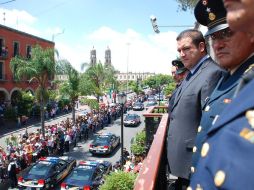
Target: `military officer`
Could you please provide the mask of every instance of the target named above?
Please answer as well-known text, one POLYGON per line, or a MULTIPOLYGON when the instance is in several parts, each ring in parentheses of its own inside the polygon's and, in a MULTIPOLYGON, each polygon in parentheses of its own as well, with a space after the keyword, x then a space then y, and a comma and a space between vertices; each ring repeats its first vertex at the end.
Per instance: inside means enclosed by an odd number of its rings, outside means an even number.
POLYGON ((176 87, 169 99, 168 110, 168 111, 169 117, 171 112, 170 112, 172 105, 173 107, 174 100, 177 90, 180 85, 182 81, 186 76, 188 73, 188 69, 184 67, 183 63, 179 60, 173 60, 172 63, 172 68, 173 66, 176 70, 174 71, 175 73, 172 72, 173 79, 174 79, 176 83, 176 87))
POLYGON ((254 166, 253 162, 254 158, 254 98, 253 94, 254 84, 253 78, 239 93, 229 106, 225 108, 217 122, 209 129, 206 140, 201 149, 201 157, 198 163, 195 174, 191 179, 191 183, 187 190, 198 189, 210 189, 208 190, 217 189, 223 189, 238 190, 242 189, 247 190, 253 190, 254 186, 253 176, 254 166))
MULTIPOLYGON (((254 99, 252 94, 254 87, 254 81, 252 80, 240 93, 237 98, 230 103, 221 113, 220 117, 216 116, 210 127, 206 128, 206 131, 199 143, 200 151, 196 147, 196 151, 200 157, 195 168, 192 168, 193 172, 189 189, 253 189, 254 185, 253 181, 252 172, 254 168, 253 162, 254 154, 253 150, 254 136, 254 99)), ((216 6, 224 9, 221 0, 215 0, 207 2, 202 1, 197 4, 195 11, 201 11, 206 6, 205 10, 209 9, 214 11, 216 6)), ((250 49, 249 56, 245 56, 245 61, 238 66, 238 68, 235 72, 245 65, 251 67, 254 62, 253 55, 253 48, 250 49)), ((209 116, 209 110, 213 109, 216 110, 213 104, 207 105, 203 117, 207 119, 206 115, 209 116)), ((243 54, 241 46, 237 46, 235 50, 238 50, 237 54, 243 54)), ((220 15, 215 10, 214 15, 220 15)), ((226 101, 231 102, 231 99, 226 98, 226 101)), ((210 99, 211 99, 216 91, 215 90, 210 99)), ((252 44, 249 36, 249 43, 252 44)), ((239 32, 234 32, 234 36, 239 32)), ((244 72, 247 72, 251 69, 248 69, 244 72)), ((200 131, 204 130, 203 126, 200 131)), ((236 83, 236 85, 239 81, 239 78, 236 83)), ((218 103, 217 108, 219 105, 223 105, 218 103)))
POLYGON ((174 79, 177 84, 177 88, 179 86, 182 80, 186 77, 188 69, 184 67, 184 63, 183 65, 182 61, 178 60, 173 60, 172 63, 172 67, 175 67, 176 68, 175 73, 172 73, 172 75, 174 79))
POLYGON ((214 0, 212 1, 204 0, 199 2, 195 8, 195 15, 198 22, 208 27, 208 35, 211 39, 215 57, 220 66, 227 70, 228 74, 219 81, 211 96, 207 98, 204 106, 201 120, 193 151, 191 172, 195 172, 195 167, 200 157, 201 149, 203 143, 208 130, 211 126, 218 118, 223 109, 231 102, 237 86, 242 76, 254 62, 254 56, 251 54, 254 50, 254 43, 251 42, 251 37, 247 33, 238 31, 235 32, 231 31, 226 22, 226 11, 221 0, 214 0), (215 15, 212 18, 211 14, 215 15))
POLYGON ((252 0, 236 0, 234 1, 224 0, 224 5, 227 10, 227 20, 231 28, 235 30, 250 32, 254 33, 254 25, 252 24, 254 21, 254 1, 252 0))

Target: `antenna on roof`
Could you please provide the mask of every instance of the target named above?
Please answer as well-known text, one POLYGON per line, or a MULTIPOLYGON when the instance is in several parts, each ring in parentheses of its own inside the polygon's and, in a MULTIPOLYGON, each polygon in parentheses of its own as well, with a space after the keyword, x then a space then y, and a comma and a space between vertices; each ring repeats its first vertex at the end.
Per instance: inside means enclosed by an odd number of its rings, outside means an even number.
POLYGON ((5 19, 6 21, 5 14, 7 13, 3 12, 3 21, 5 26, 5 19))
POLYGON ((19 20, 17 15, 16 23, 17 27, 18 30, 18 28, 19 20))

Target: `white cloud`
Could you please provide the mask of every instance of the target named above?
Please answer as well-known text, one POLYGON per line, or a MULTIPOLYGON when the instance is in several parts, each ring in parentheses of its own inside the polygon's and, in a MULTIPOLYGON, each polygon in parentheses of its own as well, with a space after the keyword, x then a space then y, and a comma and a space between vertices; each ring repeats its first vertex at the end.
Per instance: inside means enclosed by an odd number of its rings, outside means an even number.
POLYGON ((1 24, 17 29, 22 31, 27 32, 34 35, 40 35, 40 32, 32 27, 32 26, 37 20, 37 19, 25 11, 22 11, 15 9, 10 10, 6 9, 0 8, 0 12, 1 18, 0 17, 1 23, 1 24))
MULTIPOLYGON (((89 34, 82 34, 79 40, 75 39, 71 36, 64 34, 65 38, 57 38, 55 44, 56 49, 58 50, 61 57, 67 59, 76 69, 80 70, 81 63, 90 62, 90 50, 94 47, 97 52, 97 60, 104 63, 105 51, 108 46, 111 50, 112 60, 114 67, 122 72, 126 72, 128 67, 128 71, 135 72, 152 72, 168 74, 170 73, 171 61, 176 58, 176 41, 175 39, 177 34, 174 32, 162 32, 159 34, 154 34, 146 35, 139 33, 132 29, 128 29, 124 32, 118 32, 107 26, 103 26, 89 34), (68 38, 68 43, 63 40, 68 38)), ((20 11, 15 9, 9 10, 0 8, 0 23, 13 28, 35 35, 41 37, 47 36, 50 41, 53 34, 57 35, 63 32, 63 28, 56 27, 46 28, 44 30, 39 30, 34 27, 38 19, 25 11, 20 11), (3 14, 5 11, 5 23, 3 23, 3 14)))
POLYGON ((61 43, 56 43, 56 48, 59 50, 60 54, 70 61, 75 67, 75 68, 80 69, 80 64, 84 62, 89 62, 90 56, 90 50, 94 47, 97 53, 97 61, 104 63, 105 49, 106 51, 107 46, 111 49, 112 63, 114 67, 122 72, 126 72, 128 67, 128 72, 152 72, 168 74, 170 73, 170 69, 171 61, 176 58, 176 46, 175 39, 177 34, 174 32, 170 32, 144 36, 131 29, 128 29, 123 33, 118 32, 108 27, 103 26, 97 30, 90 34, 86 34, 83 38, 78 44, 69 46, 65 44, 61 43))

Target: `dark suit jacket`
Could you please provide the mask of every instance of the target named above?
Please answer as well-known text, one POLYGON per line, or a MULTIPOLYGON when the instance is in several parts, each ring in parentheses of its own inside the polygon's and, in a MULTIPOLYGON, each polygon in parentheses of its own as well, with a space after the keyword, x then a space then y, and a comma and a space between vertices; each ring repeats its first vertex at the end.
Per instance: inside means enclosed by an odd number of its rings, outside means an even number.
POLYGON ((219 67, 211 58, 207 58, 202 64, 191 78, 187 82, 186 78, 182 83, 178 90, 181 90, 179 95, 177 93, 173 105, 171 109, 169 129, 168 131, 167 148, 168 163, 169 163, 171 173, 176 176, 188 179, 190 175, 191 160, 193 147, 197 131, 200 121, 202 113, 202 108, 205 102, 205 100, 211 93, 215 87, 218 81, 222 76, 224 74, 224 70, 219 67))

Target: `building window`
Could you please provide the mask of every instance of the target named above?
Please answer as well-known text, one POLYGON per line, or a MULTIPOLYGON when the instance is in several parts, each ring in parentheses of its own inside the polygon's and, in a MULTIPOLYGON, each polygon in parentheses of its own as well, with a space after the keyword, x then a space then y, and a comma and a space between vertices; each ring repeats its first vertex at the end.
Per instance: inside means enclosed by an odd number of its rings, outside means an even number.
POLYGON ((29 45, 27 45, 26 50, 26 58, 30 59, 31 57, 31 46, 29 45))
POLYGON ((14 48, 13 46, 14 52, 13 56, 16 57, 14 56, 19 56, 19 42, 14 42, 14 48))
POLYGON ((134 75, 133 74, 132 79, 134 79, 134 75))
POLYGON ((0 39, 0 56, 2 56, 2 50, 4 46, 4 44, 3 39, 0 39))
POLYGON ((4 63, 2 62, 0 62, 0 80, 3 80, 4 78, 4 74, 3 73, 4 69, 3 66, 4 68, 4 63))

